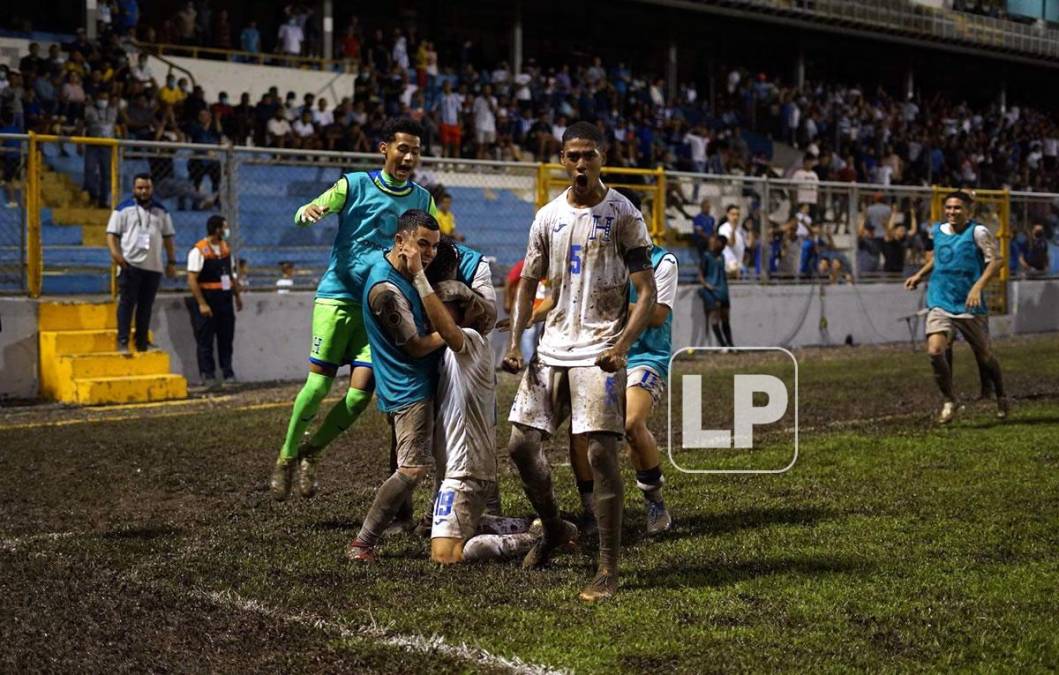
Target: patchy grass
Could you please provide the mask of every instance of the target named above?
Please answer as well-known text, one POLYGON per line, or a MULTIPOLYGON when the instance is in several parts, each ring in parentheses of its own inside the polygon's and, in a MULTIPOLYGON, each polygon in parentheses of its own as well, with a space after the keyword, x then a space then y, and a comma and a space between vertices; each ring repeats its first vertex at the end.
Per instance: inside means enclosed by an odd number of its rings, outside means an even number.
MULTIPOLYGON (((801 352, 801 458, 788 474, 762 477, 694 476, 668 468, 666 493, 676 526, 659 540, 644 540, 641 501, 627 470, 624 574, 620 595, 598 608, 580 606, 575 595, 591 574, 591 543, 542 572, 523 572, 516 563, 441 569, 426 561, 426 542, 407 536, 387 540, 378 566, 352 566, 342 556, 387 469, 388 435, 382 416, 372 412, 332 449, 322 466, 322 495, 310 502, 272 503, 265 483, 288 414, 284 407, 190 407, 179 415, 95 421, 68 410, 69 424, 35 427, 6 428, 0 419, 0 564, 1 670, 132 670, 449 672, 509 670, 508 660, 582 672, 708 672, 742 670, 1055 670, 1059 665, 1059 440, 1059 348, 1052 337, 998 342, 997 349, 1016 405, 1010 421, 998 423, 989 404, 969 403, 951 428, 936 428, 930 421, 938 402, 925 355, 898 348, 801 352), (433 647, 406 643, 415 636, 444 638, 433 647), (464 642, 496 656, 454 650, 464 642)), ((958 391, 977 394, 977 377, 970 354, 961 346, 956 354, 958 391)), ((530 512, 516 477, 507 469, 501 479, 507 512, 530 512)), ((564 509, 578 504, 568 466, 556 466, 556 482, 564 509)), ((501 406, 511 402, 516 379, 501 377, 501 406)), ((665 439, 665 409, 651 418, 657 437, 665 439)), ((548 444, 555 464, 565 462, 562 440, 548 444)), ((778 432, 767 443, 784 444, 778 432)))

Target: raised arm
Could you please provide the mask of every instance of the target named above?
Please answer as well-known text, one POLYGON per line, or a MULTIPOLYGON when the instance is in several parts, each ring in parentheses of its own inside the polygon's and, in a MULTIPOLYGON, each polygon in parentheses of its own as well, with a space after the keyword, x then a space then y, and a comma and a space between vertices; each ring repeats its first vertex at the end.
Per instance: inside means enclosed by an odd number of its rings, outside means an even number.
POLYGON ((347 179, 343 177, 337 181, 326 191, 307 204, 299 208, 294 217, 295 224, 302 228, 318 221, 330 213, 339 213, 345 205, 349 188, 347 179))

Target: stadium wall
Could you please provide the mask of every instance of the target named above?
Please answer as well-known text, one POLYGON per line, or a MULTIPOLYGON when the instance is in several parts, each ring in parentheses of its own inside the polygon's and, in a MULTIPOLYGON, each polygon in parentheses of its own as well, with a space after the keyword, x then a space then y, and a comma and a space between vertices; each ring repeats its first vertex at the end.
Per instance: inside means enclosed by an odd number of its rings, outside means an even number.
MULTIPOLYGON (((911 337, 905 316, 914 316, 922 303, 922 292, 908 293, 899 283, 852 286, 736 286, 731 288, 733 333, 737 344, 767 346, 784 344, 795 347, 844 344, 848 335, 856 345, 908 342, 911 337)), ((243 382, 304 379, 310 332, 313 293, 301 292, 288 294, 248 293, 243 311, 238 313, 234 351, 234 369, 243 382)), ((22 298, 0 299, 0 398, 34 398, 38 392, 37 302, 22 298)), ((993 318, 990 325, 994 336, 1059 331, 1059 279, 1012 282, 1012 314, 993 318)), ((157 298, 152 328, 157 344, 170 354, 173 372, 184 375, 193 381, 197 378, 195 344, 183 296, 170 295, 157 298)), ((673 349, 710 344, 696 286, 680 287, 674 312, 673 349)), ((506 335, 493 334, 494 352, 502 353, 506 335)), ((915 337, 921 341, 924 322, 914 318, 912 325, 915 337)))

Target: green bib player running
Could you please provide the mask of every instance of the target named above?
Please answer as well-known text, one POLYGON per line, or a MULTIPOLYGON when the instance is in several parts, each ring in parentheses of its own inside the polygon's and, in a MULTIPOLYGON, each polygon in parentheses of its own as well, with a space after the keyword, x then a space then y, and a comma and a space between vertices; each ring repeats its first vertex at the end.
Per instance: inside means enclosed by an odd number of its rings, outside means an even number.
POLYGON ((410 209, 422 209, 434 215, 437 209, 429 192, 409 179, 420 161, 422 126, 408 117, 387 121, 378 147, 385 160, 381 171, 347 173, 318 198, 300 208, 293 219, 299 227, 309 226, 329 214, 338 214, 339 226, 330 257, 330 263, 317 288, 313 314, 308 378, 295 400, 286 436, 273 471, 270 486, 274 499, 285 500, 290 493, 295 471, 300 461, 299 491, 306 499, 315 495, 317 488, 315 469, 325 447, 344 430, 351 426, 370 401, 374 388, 371 354, 361 308, 365 280, 374 264, 383 259, 384 249, 392 245, 400 215, 410 209), (346 396, 335 404, 316 433, 307 439, 302 438, 331 387, 340 366, 351 364, 350 384, 346 396))

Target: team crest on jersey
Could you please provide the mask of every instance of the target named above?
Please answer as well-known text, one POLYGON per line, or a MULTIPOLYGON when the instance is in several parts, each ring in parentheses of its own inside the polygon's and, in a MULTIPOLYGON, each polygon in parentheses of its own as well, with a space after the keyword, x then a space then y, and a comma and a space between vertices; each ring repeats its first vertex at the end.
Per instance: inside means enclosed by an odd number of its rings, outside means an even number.
POLYGON ((610 243, 615 216, 608 216, 602 217, 592 213, 593 223, 592 231, 588 238, 589 241, 594 241, 598 239, 601 243, 610 243))

